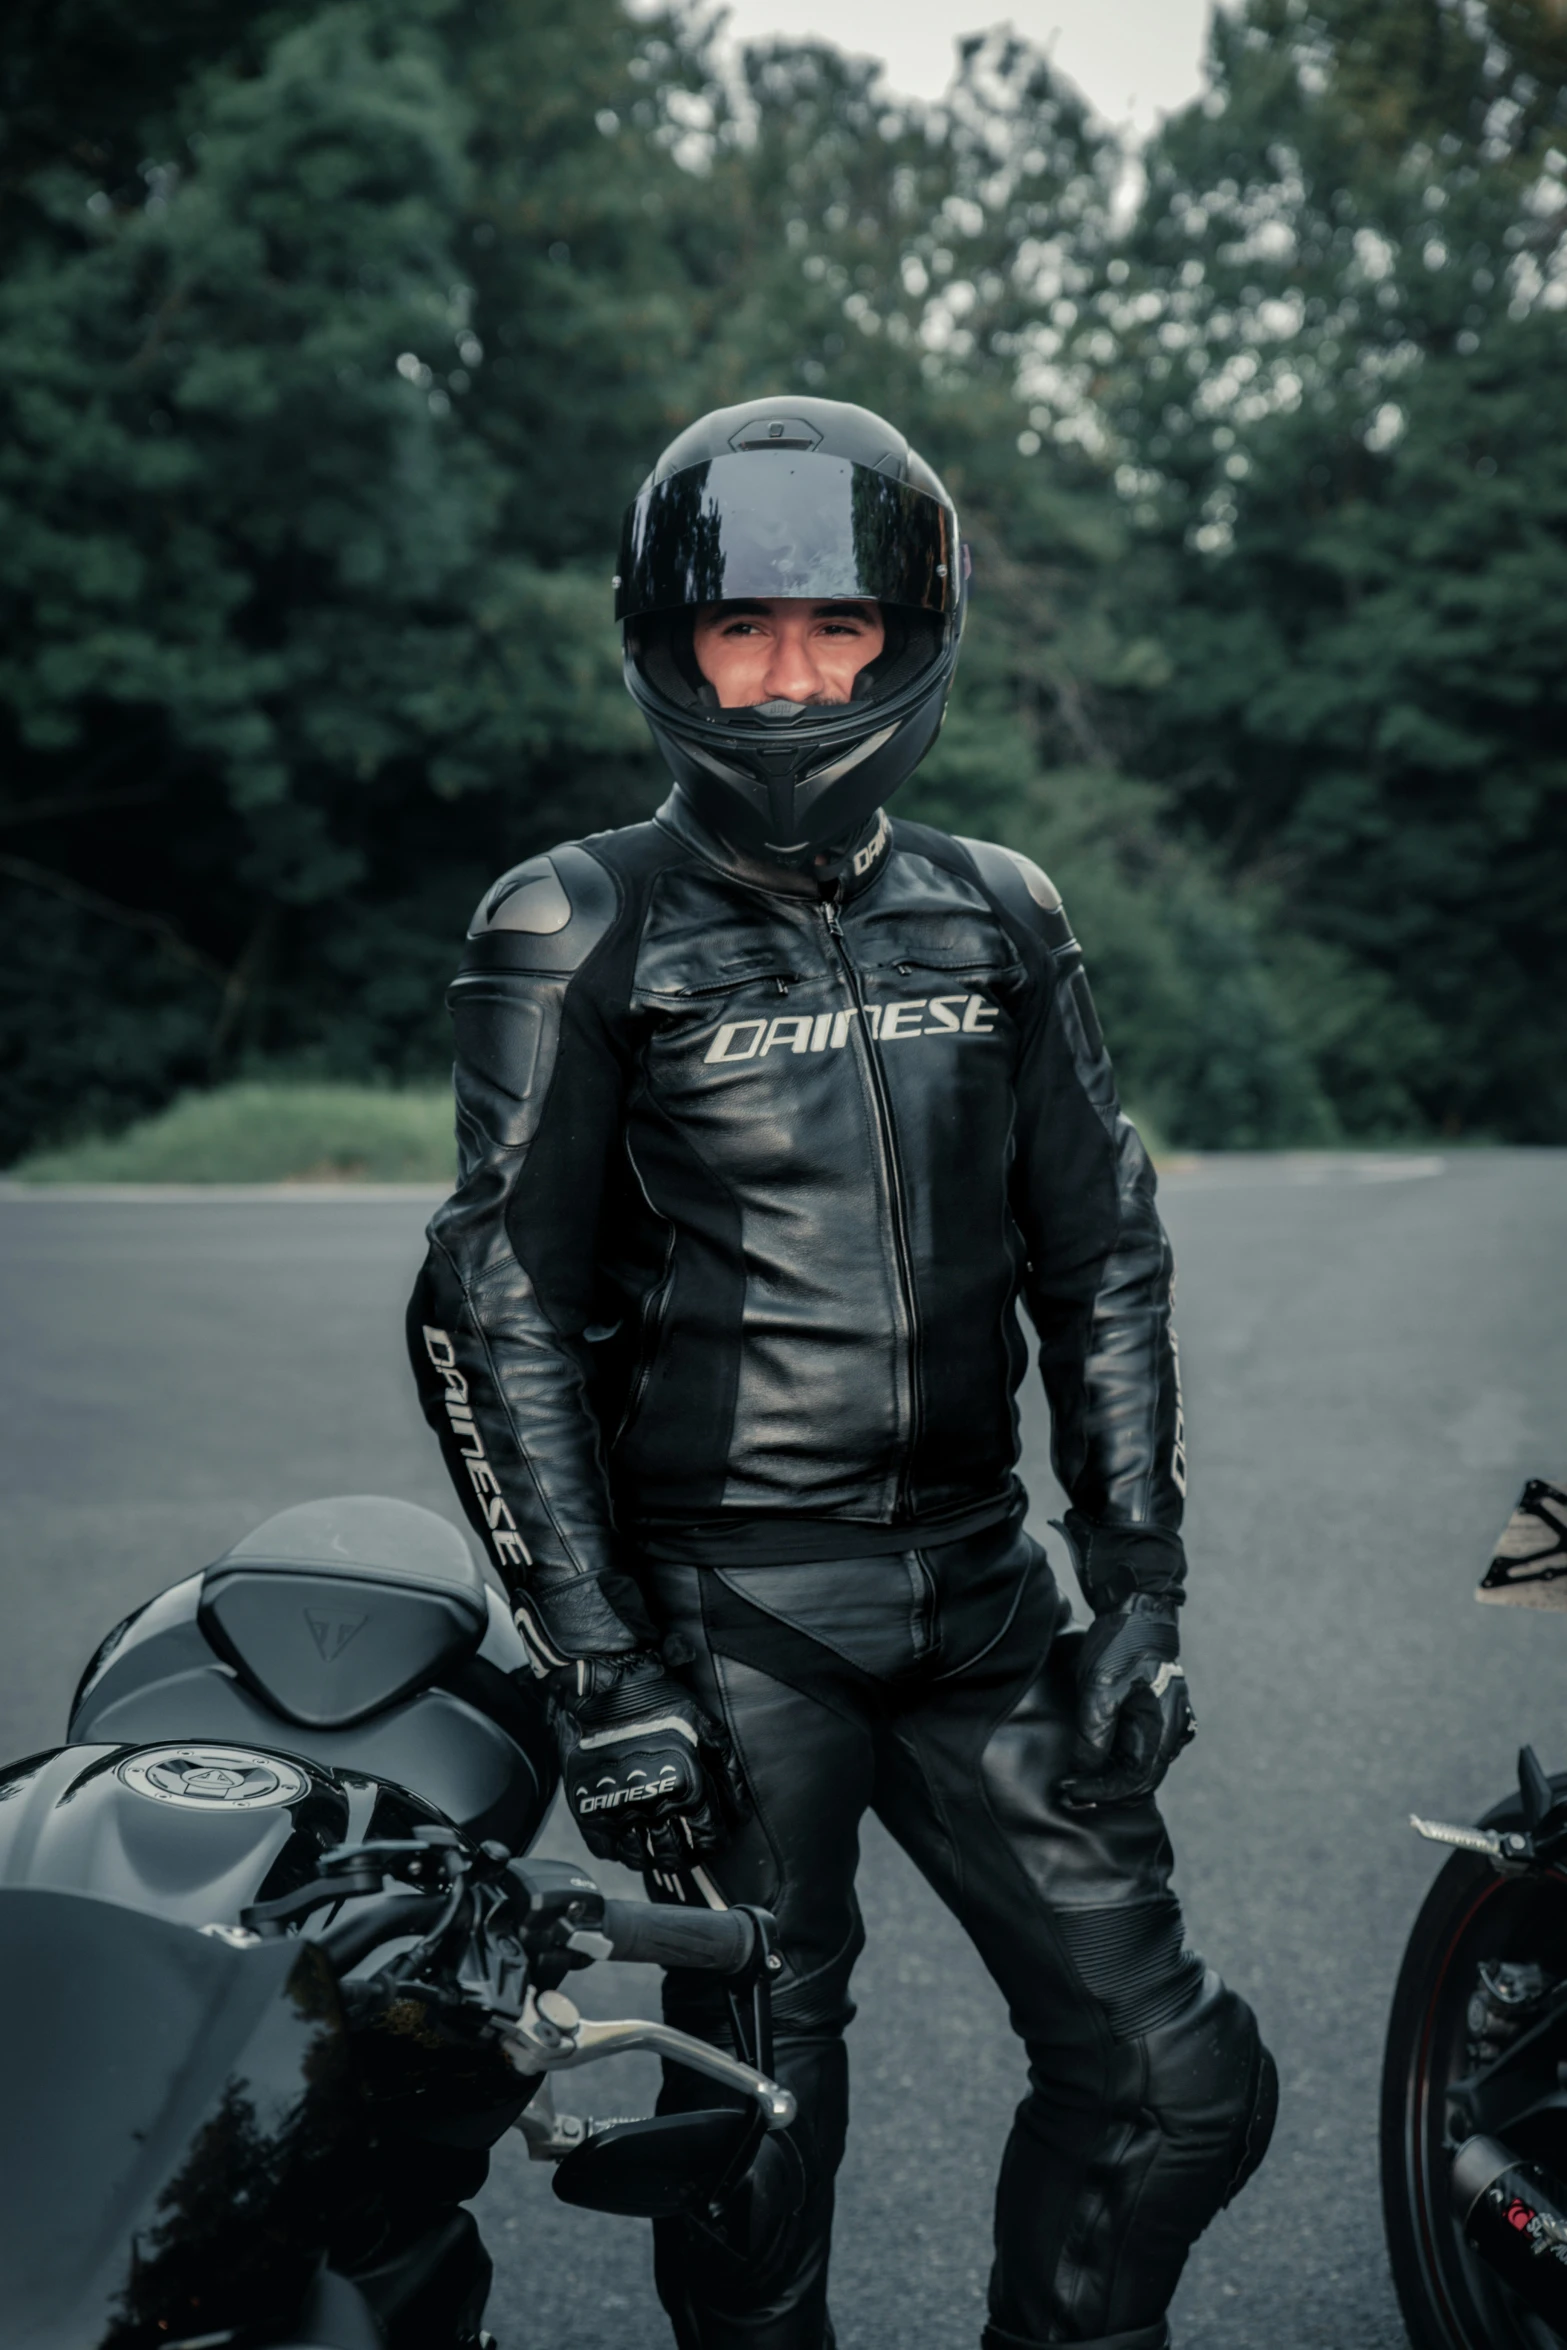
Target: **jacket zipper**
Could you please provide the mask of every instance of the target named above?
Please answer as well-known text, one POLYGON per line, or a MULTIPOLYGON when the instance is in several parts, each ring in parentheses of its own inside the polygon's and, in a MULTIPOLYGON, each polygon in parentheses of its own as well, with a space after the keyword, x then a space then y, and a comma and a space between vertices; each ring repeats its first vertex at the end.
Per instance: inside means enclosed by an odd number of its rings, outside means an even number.
POLYGON ((858 1011, 851 1025, 857 1040, 854 1046, 867 1073, 874 1102, 883 1177, 892 1219, 895 1261, 907 1341, 907 1447, 899 1474, 894 1515, 900 1519, 909 1516, 909 1472, 919 1441, 922 1417, 918 1365, 919 1331, 904 1189, 889 1096, 880 1059, 866 1039, 866 1008, 858 971, 844 940, 838 906, 829 900, 821 908, 830 943, 858 1011))

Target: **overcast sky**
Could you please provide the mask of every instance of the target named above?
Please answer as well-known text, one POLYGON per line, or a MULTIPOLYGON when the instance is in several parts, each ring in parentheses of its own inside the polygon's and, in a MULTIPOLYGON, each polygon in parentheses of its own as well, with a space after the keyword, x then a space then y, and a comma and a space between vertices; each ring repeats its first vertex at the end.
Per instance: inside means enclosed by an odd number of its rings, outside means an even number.
POLYGON ((1055 62, 1110 122, 1148 130, 1158 115, 1179 107, 1197 92, 1210 0, 1015 0, 1011 8, 983 0, 729 0, 731 37, 743 40, 774 34, 824 37, 844 49, 885 59, 893 88, 911 95, 937 97, 949 79, 957 37, 1006 20, 1031 41, 1050 50, 1055 62))

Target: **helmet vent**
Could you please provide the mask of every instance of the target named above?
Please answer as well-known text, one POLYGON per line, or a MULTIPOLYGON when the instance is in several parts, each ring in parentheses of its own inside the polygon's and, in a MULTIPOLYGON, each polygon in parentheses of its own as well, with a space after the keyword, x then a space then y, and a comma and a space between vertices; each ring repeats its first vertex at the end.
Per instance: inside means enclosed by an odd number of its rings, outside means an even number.
POLYGON ((730 439, 730 447, 737 451, 764 449, 793 450, 812 450, 821 444, 823 434, 805 420, 797 417, 764 416, 747 422, 730 439))

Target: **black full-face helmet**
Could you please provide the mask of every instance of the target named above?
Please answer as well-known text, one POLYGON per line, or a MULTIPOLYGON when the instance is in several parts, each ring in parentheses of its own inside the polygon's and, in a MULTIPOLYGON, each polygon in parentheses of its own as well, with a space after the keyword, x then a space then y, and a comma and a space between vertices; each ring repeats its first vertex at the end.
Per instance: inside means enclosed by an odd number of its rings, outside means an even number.
POLYGON ((705 822, 745 853, 792 866, 818 863, 851 845, 883 802, 913 771, 939 731, 954 671, 964 615, 967 563, 954 504, 935 473, 896 429, 865 408, 826 399, 780 394, 716 410, 687 428, 666 448, 627 513, 616 582, 616 618, 623 623, 626 682, 683 794, 705 822), (703 606, 763 598, 874 600, 882 609, 887 638, 882 652, 859 673, 847 704, 777 702, 724 710, 694 660, 692 623, 703 606))

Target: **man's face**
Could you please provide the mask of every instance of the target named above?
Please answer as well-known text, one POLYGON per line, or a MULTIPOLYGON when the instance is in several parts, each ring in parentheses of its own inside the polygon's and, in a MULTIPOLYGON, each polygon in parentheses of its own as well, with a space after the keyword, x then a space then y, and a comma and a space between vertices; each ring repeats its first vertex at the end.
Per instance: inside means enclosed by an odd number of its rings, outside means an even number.
POLYGON ((771 598, 723 603, 703 608, 695 617, 693 642, 696 662, 724 708, 743 708, 775 700, 827 705, 848 702, 856 675, 882 652, 886 633, 878 604, 870 601, 771 598))

